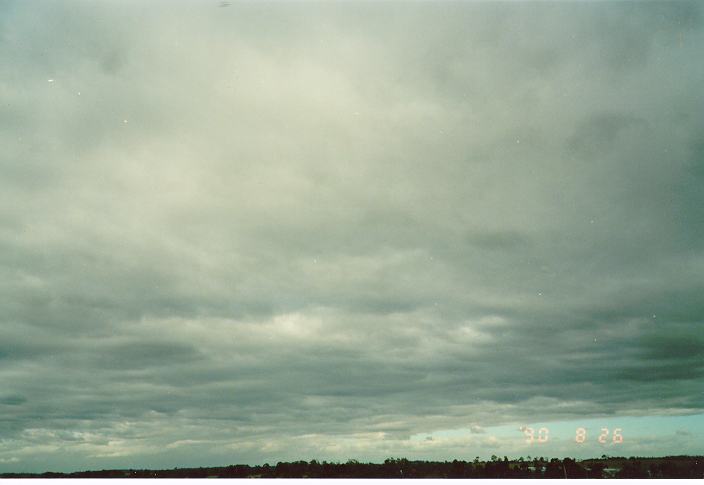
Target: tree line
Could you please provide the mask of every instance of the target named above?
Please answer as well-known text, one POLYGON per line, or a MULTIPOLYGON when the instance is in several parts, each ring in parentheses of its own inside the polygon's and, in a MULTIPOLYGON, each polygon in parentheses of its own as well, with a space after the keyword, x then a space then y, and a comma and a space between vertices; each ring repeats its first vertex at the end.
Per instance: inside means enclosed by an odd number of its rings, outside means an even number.
POLYGON ((382 463, 364 463, 353 459, 343 463, 313 460, 309 461, 279 462, 275 465, 233 465, 222 467, 190 468, 178 468, 167 470, 107 470, 66 473, 55 473, 51 472, 39 474, 13 473, 0 474, 2 478, 36 477, 41 478, 154 478, 205 478, 210 477, 233 478, 456 478, 704 478, 704 457, 679 456, 658 458, 614 457, 578 461, 572 458, 522 458, 510 460, 493 456, 490 461, 480 461, 478 457, 473 461, 454 460, 450 461, 426 461, 401 458, 388 458, 382 463))

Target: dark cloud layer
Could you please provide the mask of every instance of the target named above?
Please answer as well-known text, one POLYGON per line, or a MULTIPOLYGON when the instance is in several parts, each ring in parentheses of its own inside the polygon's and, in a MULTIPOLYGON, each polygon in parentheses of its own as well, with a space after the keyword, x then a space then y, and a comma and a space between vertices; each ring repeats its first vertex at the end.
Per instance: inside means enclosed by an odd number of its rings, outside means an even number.
MULTIPOLYGON (((515 449, 486 432, 492 426, 579 417, 702 413, 704 285, 704 116, 701 9, 697 2, 600 3, 235 3, 226 9, 207 2, 37 2, 0 4, 0 358, 0 469, 69 469, 114 466, 178 466, 320 458, 465 457, 515 449), (416 434, 468 428, 465 440, 412 440, 416 434)), ((666 454, 663 442, 639 450, 666 454)))

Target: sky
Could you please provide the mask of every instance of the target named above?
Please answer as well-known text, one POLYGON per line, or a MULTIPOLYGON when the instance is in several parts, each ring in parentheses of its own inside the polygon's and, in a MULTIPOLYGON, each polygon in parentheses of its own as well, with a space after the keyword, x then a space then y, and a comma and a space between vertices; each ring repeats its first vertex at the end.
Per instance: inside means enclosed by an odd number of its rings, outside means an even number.
POLYGON ((471 459, 496 456, 651 456, 704 453, 704 62, 704 13, 699 2, 291 2, 2 0, 0 12, 0 472, 204 466, 296 460, 471 459), (548 442, 527 444, 525 428, 547 428, 548 442), (576 428, 585 427, 586 443, 575 443, 576 428), (601 428, 609 429, 607 443, 598 443, 601 428), (612 442, 617 427, 625 441, 612 442))

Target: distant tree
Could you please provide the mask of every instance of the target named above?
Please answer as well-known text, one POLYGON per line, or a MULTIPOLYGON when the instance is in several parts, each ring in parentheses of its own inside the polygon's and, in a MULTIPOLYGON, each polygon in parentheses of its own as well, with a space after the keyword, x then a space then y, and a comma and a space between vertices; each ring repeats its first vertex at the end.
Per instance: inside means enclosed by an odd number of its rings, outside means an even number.
POLYGON ((587 470, 577 463, 575 459, 569 458, 564 458, 562 463, 565 476, 568 478, 587 478, 587 470))
POLYGON ((452 463, 449 474, 449 478, 465 478, 465 462, 454 459, 452 463))
POLYGON ((387 458, 384 462, 382 469, 384 477, 389 478, 401 478, 401 475, 399 465, 399 460, 392 457, 393 458, 387 458))
POLYGON ((649 476, 648 472, 647 472, 639 461, 629 460, 617 474, 616 477, 619 478, 648 478, 649 476))
POLYGON ((561 460, 554 458, 547 464, 545 474, 545 478, 564 478, 565 474, 561 460))
POLYGON ((606 466, 604 463, 598 462, 596 462, 591 464, 591 469, 588 473, 588 478, 603 478, 603 471, 606 466))

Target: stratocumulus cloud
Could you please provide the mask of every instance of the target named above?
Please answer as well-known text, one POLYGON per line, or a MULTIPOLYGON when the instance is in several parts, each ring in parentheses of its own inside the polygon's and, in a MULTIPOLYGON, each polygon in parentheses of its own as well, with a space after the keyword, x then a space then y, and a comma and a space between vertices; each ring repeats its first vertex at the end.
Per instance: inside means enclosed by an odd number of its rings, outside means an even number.
MULTIPOLYGON (((3 2, 0 11, 0 470, 124 466, 183 466, 316 458, 461 457, 512 452, 511 446, 487 432, 487 427, 579 417, 702 414, 704 255, 704 75, 701 7, 696 2, 600 3, 236 3, 221 9, 216 2, 3 2), (415 440, 417 434, 462 428, 472 430, 459 438, 415 440)), ((657 442, 646 452, 667 453, 657 442)))

